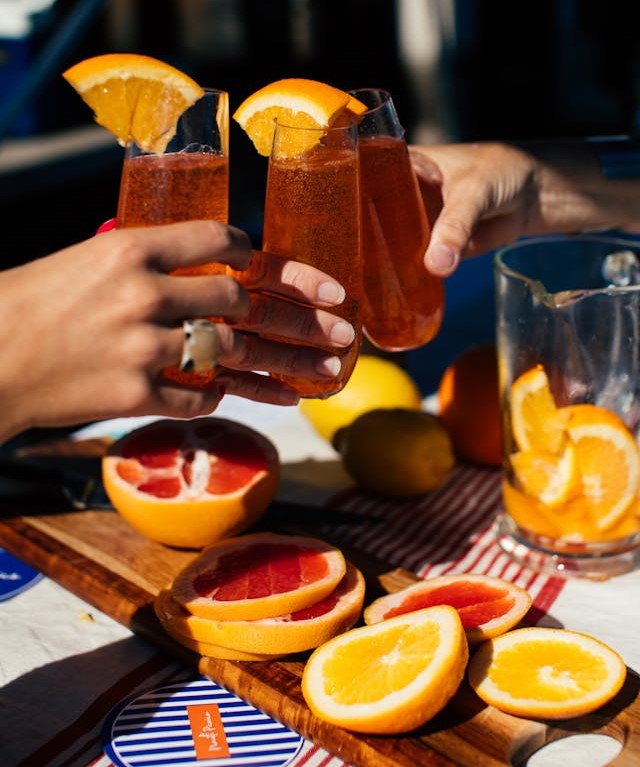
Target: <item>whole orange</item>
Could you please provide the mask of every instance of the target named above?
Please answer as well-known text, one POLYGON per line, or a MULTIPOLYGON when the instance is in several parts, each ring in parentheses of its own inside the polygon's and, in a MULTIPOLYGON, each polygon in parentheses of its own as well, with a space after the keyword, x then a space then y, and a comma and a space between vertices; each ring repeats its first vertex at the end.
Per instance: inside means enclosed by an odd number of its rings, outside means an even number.
POLYGON ((461 459, 478 464, 497 467, 502 465, 502 438, 496 346, 492 344, 483 344, 468 348, 445 369, 438 387, 439 416, 450 436, 457 454, 461 459))

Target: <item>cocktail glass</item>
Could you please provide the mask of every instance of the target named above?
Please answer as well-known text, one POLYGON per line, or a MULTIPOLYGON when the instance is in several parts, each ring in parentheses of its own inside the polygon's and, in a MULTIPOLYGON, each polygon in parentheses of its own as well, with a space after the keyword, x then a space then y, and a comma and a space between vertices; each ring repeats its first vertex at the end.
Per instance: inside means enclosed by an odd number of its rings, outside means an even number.
POLYGON ((537 570, 600 579, 632 569, 640 562, 640 459, 637 442, 640 419, 640 243, 636 240, 587 235, 544 237, 524 240, 500 250, 494 259, 497 302, 497 337, 504 440, 503 511, 496 522, 500 546, 519 562, 537 570))
MULTIPOLYGON (((126 146, 120 187, 117 216, 117 227, 140 227, 173 223, 186 220, 211 219, 228 223, 229 179, 229 108, 227 91, 205 89, 204 95, 182 115, 177 124, 176 133, 162 154, 145 152, 132 142, 126 146)), ((181 372, 177 367, 165 370, 165 377, 184 385, 198 386, 207 385, 214 378, 214 372, 181 372)), ((215 274, 225 273, 227 267, 217 262, 176 270, 175 275, 215 274)))
POLYGON ((420 347, 432 340, 439 331, 444 311, 445 295, 443 280, 427 272, 423 259, 430 239, 430 227, 416 178, 411 164, 403 129, 399 121, 391 95, 384 90, 373 87, 349 91, 369 108, 359 119, 358 128, 362 214, 362 246, 364 270, 364 292, 362 310, 364 333, 375 346, 387 351, 402 351, 420 347))
POLYGON ((279 377, 304 397, 327 397, 341 390, 352 373, 358 356, 361 340, 362 270, 360 244, 360 211, 358 185, 357 130, 355 124, 325 129, 291 127, 277 122, 268 169, 262 247, 265 252, 294 259, 315 266, 336 278, 345 287, 346 297, 343 303, 331 311, 351 323, 357 331, 355 341, 345 351, 327 350, 341 357, 341 369, 337 377, 305 379, 293 375, 279 377))

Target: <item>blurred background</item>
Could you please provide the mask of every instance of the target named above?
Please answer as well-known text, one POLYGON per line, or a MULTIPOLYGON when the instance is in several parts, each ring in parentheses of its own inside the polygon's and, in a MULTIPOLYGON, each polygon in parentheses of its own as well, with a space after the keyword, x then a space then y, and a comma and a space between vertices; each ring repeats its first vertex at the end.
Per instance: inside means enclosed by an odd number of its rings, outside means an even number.
MULTIPOLYGON (((187 72, 202 85, 229 90, 232 110, 252 91, 282 76, 319 79, 344 89, 376 85, 390 90, 410 142, 423 143, 630 133, 637 131, 640 88, 640 3, 617 0, 599 3, 573 0, 321 0, 0 0, 0 203, 2 214, 0 269, 27 261, 92 235, 100 223, 115 214, 122 152, 112 136, 94 124, 87 107, 61 76, 62 70, 86 57, 114 51, 139 52, 160 58, 187 72)), ((493 302, 490 254, 465 263, 447 282, 447 309, 442 334, 428 346, 407 355, 406 363, 426 394, 431 390, 448 361, 468 345, 493 338, 493 302)), ((232 124, 230 222, 247 230, 259 247, 267 159, 259 157, 242 131, 232 124)))

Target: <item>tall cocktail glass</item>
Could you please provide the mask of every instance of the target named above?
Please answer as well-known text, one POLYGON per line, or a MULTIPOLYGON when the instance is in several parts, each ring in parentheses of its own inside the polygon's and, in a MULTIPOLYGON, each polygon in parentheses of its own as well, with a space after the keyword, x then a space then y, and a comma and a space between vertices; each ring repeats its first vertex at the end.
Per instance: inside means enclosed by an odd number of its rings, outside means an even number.
MULTIPOLYGON (((173 223, 186 220, 211 219, 228 223, 229 179, 229 108, 227 92, 213 89, 205 89, 204 95, 180 117, 175 134, 162 154, 145 152, 134 143, 126 145, 120 188, 117 216, 117 227, 139 227, 173 223)), ((165 370, 165 376, 181 384, 200 386, 208 384, 214 376, 213 372, 181 372, 176 367, 165 370)), ((174 271, 176 275, 212 274, 225 273, 226 267, 216 262, 174 271)))
MULTIPOLYGON (((338 354, 341 359, 341 369, 337 377, 305 379, 291 375, 280 377, 303 397, 325 398, 341 390, 352 373, 358 356, 361 340, 362 272, 360 242, 359 180, 357 150, 357 130, 355 124, 327 129, 299 128, 277 123, 269 162, 264 216, 263 251, 312 265, 334 276, 345 288, 346 298, 340 306, 331 310, 351 323, 356 330, 356 338, 348 348, 338 354)), ((334 355, 336 349, 327 349, 334 355)))
POLYGON ((500 250, 495 257, 497 309, 497 337, 504 438, 503 512, 497 522, 498 541, 521 564, 567 576, 605 578, 635 567, 640 561, 640 453, 637 442, 640 425, 640 242, 586 234, 582 236, 552 236, 524 240, 500 250))
POLYGON ((388 351, 402 351, 420 347, 432 340, 439 331, 444 311, 445 295, 443 280, 426 271, 423 259, 430 239, 430 228, 416 177, 411 165, 407 144, 390 94, 383 89, 367 88, 349 92, 368 107, 358 122, 358 150, 360 161, 362 213, 362 245, 364 272, 364 293, 362 310, 364 333, 375 346, 388 351))

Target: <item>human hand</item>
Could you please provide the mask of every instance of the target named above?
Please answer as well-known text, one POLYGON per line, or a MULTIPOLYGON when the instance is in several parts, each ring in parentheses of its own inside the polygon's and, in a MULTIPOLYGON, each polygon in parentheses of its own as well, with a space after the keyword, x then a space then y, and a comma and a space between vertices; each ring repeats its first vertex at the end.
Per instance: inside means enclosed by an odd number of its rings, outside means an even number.
POLYGON ((450 275, 463 257, 478 255, 510 242, 527 232, 531 219, 538 216, 537 164, 533 156, 511 145, 491 143, 430 146, 410 146, 410 152, 432 228, 431 240, 425 256, 425 266, 433 273, 444 277, 450 275))
POLYGON ((212 412, 225 391, 261 401, 291 405, 299 399, 285 384, 251 371, 335 374, 336 357, 321 349, 262 340, 251 331, 266 326, 292 340, 327 347, 348 345, 355 335, 352 326, 322 309, 340 303, 345 293, 336 281, 311 267, 257 255, 265 263, 260 280, 261 288, 277 295, 254 298, 231 276, 170 277, 172 269, 217 261, 243 271, 253 256, 246 234, 216 222, 200 221, 157 227, 118 230, 97 236, 42 259, 0 273, 0 343, 10 362, 0 374, 3 409, 0 440, 32 426, 59 426, 118 416, 150 414, 187 418, 212 412), (175 386, 164 380, 161 370, 180 361, 183 342, 182 320, 202 316, 219 316, 235 326, 220 323, 220 363, 225 366, 210 388, 194 390, 175 386), (303 307, 279 300, 279 295, 305 302, 303 307))

